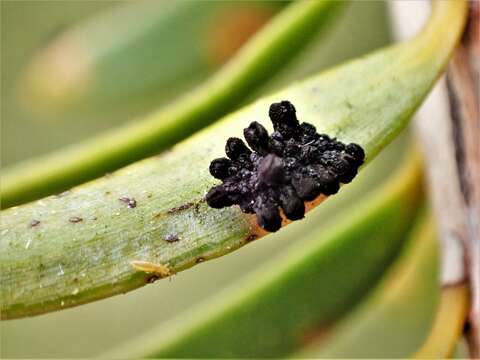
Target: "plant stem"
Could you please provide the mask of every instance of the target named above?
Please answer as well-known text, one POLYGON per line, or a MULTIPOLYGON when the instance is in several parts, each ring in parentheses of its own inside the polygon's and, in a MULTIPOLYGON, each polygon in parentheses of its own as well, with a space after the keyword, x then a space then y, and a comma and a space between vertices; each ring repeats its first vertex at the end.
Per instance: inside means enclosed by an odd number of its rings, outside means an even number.
POLYGON ((457 284, 441 288, 440 303, 437 311, 435 320, 430 333, 421 347, 415 355, 415 359, 446 359, 451 358, 461 337, 468 311, 469 303, 469 293, 467 284, 457 284))

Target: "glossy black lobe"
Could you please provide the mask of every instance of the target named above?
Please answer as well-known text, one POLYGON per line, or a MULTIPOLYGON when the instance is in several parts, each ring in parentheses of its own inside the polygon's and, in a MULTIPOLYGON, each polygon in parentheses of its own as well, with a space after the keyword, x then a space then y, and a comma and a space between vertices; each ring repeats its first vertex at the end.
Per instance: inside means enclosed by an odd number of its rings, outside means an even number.
POLYGON ((269 136, 265 128, 255 120, 244 131, 244 136, 253 153, 240 138, 231 137, 227 140, 225 151, 228 158, 220 158, 212 161, 209 169, 212 176, 224 182, 212 188, 206 195, 206 201, 211 207, 220 208, 237 204, 244 213, 255 213, 259 225, 267 231, 277 231, 281 226, 282 220, 280 208, 289 220, 298 220, 304 218, 305 208, 304 201, 312 201, 321 194, 330 195, 337 193, 341 183, 348 183, 356 176, 359 166, 363 163, 365 156, 363 149, 357 144, 345 144, 325 134, 318 134, 314 125, 304 122, 300 124, 296 116, 296 109, 288 100, 270 105, 269 114, 275 131, 269 136))

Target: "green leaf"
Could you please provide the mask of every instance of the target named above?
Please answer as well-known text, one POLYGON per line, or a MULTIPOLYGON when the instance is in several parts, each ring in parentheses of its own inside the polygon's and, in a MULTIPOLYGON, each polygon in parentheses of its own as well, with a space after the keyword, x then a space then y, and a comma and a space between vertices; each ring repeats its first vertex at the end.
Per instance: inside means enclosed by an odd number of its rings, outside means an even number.
POLYGON ((302 347, 312 335, 326 328, 360 299, 378 279, 397 253, 410 227, 414 221, 421 198, 418 191, 421 180, 419 159, 411 156, 406 159, 406 164, 394 173, 388 182, 328 227, 315 229, 301 247, 293 245, 281 256, 259 268, 234 287, 216 295, 214 299, 207 298, 205 303, 187 312, 177 320, 163 324, 151 331, 140 335, 129 344, 104 357, 151 358, 183 358, 187 357, 222 358, 283 357, 302 347))
POLYGON ((356 308, 337 324, 335 324, 305 349, 295 356, 302 358, 407 358, 413 355, 426 339, 434 319, 440 293, 438 275, 439 265, 439 248, 431 220, 427 221, 423 215, 417 223, 400 256, 382 279, 380 283, 368 297, 356 308))
MULTIPOLYGON (((204 78, 229 57, 245 38, 262 25, 280 9, 283 3, 269 2, 237 2, 176 1, 172 2, 141 1, 114 6, 73 26, 59 35, 36 55, 25 70, 21 87, 27 105, 57 111, 66 108, 81 109, 87 103, 89 107, 102 105, 124 107, 120 102, 128 98, 128 103, 139 100, 135 96, 153 91, 157 100, 160 94, 171 96, 179 88, 183 88, 195 78, 204 78), (231 37, 226 44, 218 34, 231 37), (68 71, 57 64, 68 64, 68 71), (238 34, 231 34, 235 29, 238 34)), ((156 101, 151 97, 150 102, 156 101)))
POLYGON ((81 143, 72 146, 50 155, 32 159, 4 171, 2 175, 2 204, 4 208, 64 190, 70 187, 99 176, 167 148, 203 127, 213 122, 234 108, 249 95, 251 91, 285 66, 320 28, 328 22, 341 3, 333 0, 300 2, 290 5, 247 43, 238 54, 207 82, 178 100, 141 120, 136 121, 81 143))
MULTIPOLYGON (((210 160, 222 154, 226 137, 238 135, 253 119, 264 122, 269 103, 281 99, 288 99, 295 104, 300 119, 314 124, 318 130, 345 141, 358 143, 365 149, 368 162, 406 125, 409 117, 419 105, 441 73, 464 25, 466 4, 462 1, 439 1, 429 24, 417 38, 351 62, 263 99, 228 116, 218 123, 176 146, 168 153, 136 163, 109 176, 81 186, 64 195, 54 196, 2 212, 0 231, 0 277, 2 301, 2 317, 10 318, 56 310, 128 291, 148 283, 155 276, 134 271, 129 262, 140 260, 169 266, 173 274, 205 260, 226 254, 264 234, 252 216, 243 213, 236 207, 219 210, 209 208, 203 200, 204 193, 215 183, 207 171, 210 160), (131 209, 118 200, 123 197, 134 198, 138 207, 131 209), (172 234, 182 240, 170 244, 164 240, 172 234), (33 220, 40 221, 39 226, 29 226, 33 220)), ((321 198, 309 205, 319 204, 321 198)))

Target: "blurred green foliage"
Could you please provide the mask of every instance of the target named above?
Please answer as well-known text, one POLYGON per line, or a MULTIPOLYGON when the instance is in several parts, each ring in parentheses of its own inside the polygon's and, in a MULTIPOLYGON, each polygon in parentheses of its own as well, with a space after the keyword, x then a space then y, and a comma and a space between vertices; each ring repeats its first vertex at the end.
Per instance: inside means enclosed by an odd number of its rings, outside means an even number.
POLYGON ((355 308, 346 315, 344 319, 334 324, 323 337, 321 336, 303 351, 298 354, 299 357, 344 358, 411 358, 415 354, 427 337, 432 325, 438 305, 440 293, 439 282, 439 247, 432 220, 425 215, 425 211, 419 211, 415 226, 406 237, 406 243, 394 264, 386 271, 376 288, 355 308))
MULTIPOLYGON (((232 60, 201 84, 169 104, 147 115, 142 119, 137 118, 124 125, 44 156, 37 157, 4 169, 2 188, 2 207, 8 207, 66 190, 72 187, 164 150, 237 108, 255 88, 264 83, 273 75, 285 69, 287 63, 298 55, 299 51, 306 47, 316 32, 326 28, 333 22, 334 15, 343 3, 330 0, 299 2, 290 5, 261 30, 232 60)), ((60 58, 56 67, 69 74, 70 81, 79 75, 78 64, 68 64, 68 60, 60 58)), ((70 87, 58 81, 50 86, 49 89, 70 87)), ((69 44, 59 47, 69 49, 73 45, 69 44)), ((212 6, 216 6, 217 2, 211 2, 212 6)))
POLYGON ((158 105, 173 98, 192 85, 205 78, 230 58, 253 33, 264 25, 289 2, 267 1, 163 1, 142 0, 134 2, 123 2, 65 29, 35 56, 24 71, 20 92, 26 105, 37 110, 64 115, 63 120, 68 120, 68 115, 79 112, 87 116, 101 111, 111 114, 120 114, 126 106, 140 110, 158 105))

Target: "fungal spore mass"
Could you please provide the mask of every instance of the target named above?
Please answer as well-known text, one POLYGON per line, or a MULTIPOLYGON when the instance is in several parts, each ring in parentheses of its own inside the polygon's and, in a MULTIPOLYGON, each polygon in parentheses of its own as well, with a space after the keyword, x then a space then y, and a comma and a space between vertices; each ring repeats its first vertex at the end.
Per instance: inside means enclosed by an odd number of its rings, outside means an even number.
POLYGON ((289 220, 298 220, 304 218, 305 208, 304 202, 313 200, 321 194, 330 195, 337 193, 341 183, 348 183, 356 176, 359 166, 363 164, 365 155, 363 149, 355 143, 345 144, 325 134, 318 134, 313 124, 298 121, 295 108, 288 100, 270 105, 269 116, 273 124, 274 132, 269 135, 267 131, 260 123, 253 121, 244 131, 244 136, 249 148, 240 138, 232 137, 227 140, 225 151, 227 157, 212 160, 209 168, 211 175, 222 181, 222 184, 212 187, 205 196, 209 206, 217 209, 238 204, 243 212, 255 214, 259 225, 266 230, 272 232, 277 231, 281 226, 280 208, 289 220))

